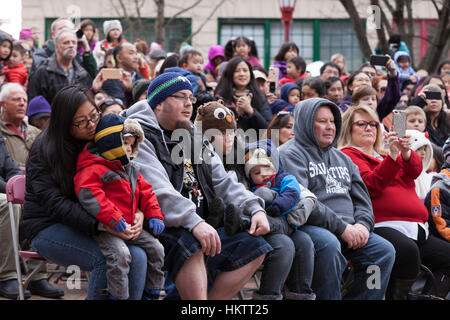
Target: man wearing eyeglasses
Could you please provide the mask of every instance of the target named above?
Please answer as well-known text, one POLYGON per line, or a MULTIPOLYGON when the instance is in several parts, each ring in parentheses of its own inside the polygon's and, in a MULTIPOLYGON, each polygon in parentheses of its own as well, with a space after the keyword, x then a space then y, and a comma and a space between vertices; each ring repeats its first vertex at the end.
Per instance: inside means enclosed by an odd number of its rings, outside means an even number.
POLYGON ((201 135, 191 135, 192 126, 190 119, 195 101, 190 82, 178 73, 166 72, 154 79, 148 88, 147 101, 141 101, 124 111, 122 115, 139 120, 145 134, 145 140, 140 146, 140 151, 136 161, 142 165, 141 173, 152 185, 165 218, 166 229, 159 238, 165 249, 165 265, 169 279, 173 281, 182 299, 231 299, 249 279, 261 264, 265 256, 273 248, 260 236, 269 232, 269 227, 262 200, 255 196, 239 183, 235 175, 226 172, 220 159, 209 144, 203 140, 201 135), (251 216, 251 226, 248 232, 242 232, 228 236, 220 226, 216 229, 205 221, 209 213, 216 210, 215 201, 219 196, 227 204, 232 204, 240 208, 242 212, 251 216), (207 279, 207 271, 221 271, 215 278, 212 288, 208 292, 207 279), (180 140, 173 137, 179 133, 192 144, 191 150, 180 148, 180 140))
MULTIPOLYGON (((23 87, 17 83, 9 83, 2 86, 0 93, 1 118, 0 123, 0 134, 5 139, 1 143, 0 153, 3 158, 3 150, 7 149, 10 165, 16 166, 15 174, 22 173, 17 166, 24 167, 32 144, 41 131, 37 128, 29 124, 25 119, 27 108, 27 96, 23 87)), ((9 216, 7 210, 0 210, 0 279, 0 296, 12 299, 17 299, 19 290, 17 282, 17 273, 15 270, 13 247, 11 241, 11 233, 9 216)), ((54 287, 47 281, 48 275, 44 272, 39 271, 35 274, 29 286, 31 293, 46 297, 57 298, 64 295, 64 291, 54 287)), ((34 269, 38 264, 36 260, 32 260, 27 263, 29 268, 34 269)), ((26 290, 25 294, 26 299, 30 297, 30 291, 26 290)), ((1 173, 7 168, 0 168, 1 173)))

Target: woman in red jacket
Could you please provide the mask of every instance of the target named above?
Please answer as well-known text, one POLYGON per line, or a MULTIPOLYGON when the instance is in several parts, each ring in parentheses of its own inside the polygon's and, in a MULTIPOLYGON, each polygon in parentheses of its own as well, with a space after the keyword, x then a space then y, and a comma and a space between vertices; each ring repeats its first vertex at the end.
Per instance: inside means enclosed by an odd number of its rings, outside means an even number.
MULTIPOLYGON (((355 106, 347 110, 343 116, 343 129, 338 145, 342 152, 348 155, 359 168, 360 174, 366 185, 371 197, 375 219, 375 232, 390 241, 396 249, 396 257, 385 299, 396 299, 406 300, 411 286, 417 277, 421 263, 425 264, 434 272, 441 272, 445 275, 450 275, 450 243, 437 238, 430 234, 428 230, 428 214, 424 205, 416 195, 414 179, 418 177, 422 170, 422 162, 420 157, 410 149, 411 143, 409 136, 399 137, 396 132, 390 131, 385 138, 389 150, 382 150, 383 135, 377 114, 372 109, 362 106, 355 106)), ((442 296, 447 294, 449 287, 442 296)))

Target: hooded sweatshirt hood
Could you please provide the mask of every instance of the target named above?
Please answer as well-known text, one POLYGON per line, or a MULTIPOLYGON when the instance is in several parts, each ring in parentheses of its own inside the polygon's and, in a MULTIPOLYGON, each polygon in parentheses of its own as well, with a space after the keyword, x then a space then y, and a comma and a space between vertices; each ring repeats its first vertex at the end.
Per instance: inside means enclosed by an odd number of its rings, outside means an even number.
POLYGON ((295 176, 298 182, 317 196, 317 206, 309 218, 318 219, 313 223, 326 228, 340 237, 347 224, 362 223, 369 231, 373 231, 374 219, 372 205, 368 191, 359 173, 359 169, 347 155, 334 148, 340 135, 342 125, 341 114, 337 105, 327 99, 317 98, 311 98, 298 103, 294 112, 294 137, 279 148, 280 157, 285 171, 295 176), (334 116, 336 131, 333 141, 327 148, 321 148, 314 134, 315 117, 321 106, 326 106, 330 108, 334 116))
POLYGON ((10 58, 12 54, 13 40, 7 34, 0 32, 0 45, 1 45, 3 41, 9 41, 11 46, 11 49, 9 55, 4 59, 3 60, 0 56, 0 61, 6 61, 10 58))
POLYGON ((426 170, 430 166, 432 159, 433 155, 433 151, 431 143, 427 137, 426 139, 425 133, 417 130, 406 130, 406 134, 411 136, 412 141, 411 148, 412 150, 416 151, 420 148, 427 145, 425 157, 422 161, 423 165, 423 169, 426 170))
POLYGON ((221 45, 214 45, 209 48, 208 57, 208 62, 204 67, 204 69, 208 69, 209 70, 214 74, 216 74, 216 66, 214 66, 213 61, 216 57, 220 56, 224 58, 225 61, 225 57, 224 50, 221 45))
POLYGON ((405 51, 397 51, 394 55, 394 60, 397 65, 398 65, 398 61, 399 57, 403 56, 407 56, 410 60, 411 62, 411 59, 409 53, 405 51))
POLYGON ((331 110, 334 116, 336 131, 332 145, 324 149, 328 149, 336 145, 341 131, 342 124, 341 113, 337 105, 327 99, 319 98, 312 98, 299 102, 296 106, 294 112, 294 135, 295 143, 297 143, 304 147, 309 148, 313 147, 315 148, 322 149, 319 144, 314 134, 314 124, 316 115, 319 108, 323 106, 328 106, 331 110))

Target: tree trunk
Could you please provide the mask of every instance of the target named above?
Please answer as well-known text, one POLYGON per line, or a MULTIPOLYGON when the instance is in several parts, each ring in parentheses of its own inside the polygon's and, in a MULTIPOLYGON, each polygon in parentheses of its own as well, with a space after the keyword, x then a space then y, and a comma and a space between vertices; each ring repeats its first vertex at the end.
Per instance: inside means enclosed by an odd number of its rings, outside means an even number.
POLYGON ((159 43, 160 44, 164 47, 165 39, 165 31, 164 14, 165 0, 154 0, 154 2, 157 8, 157 14, 155 22, 155 42, 159 43))
POLYGON ((439 19, 437 29, 431 42, 429 42, 429 47, 418 67, 420 69, 424 69, 431 73, 435 72, 440 60, 443 51, 447 46, 450 39, 450 27, 448 27, 449 23, 448 23, 450 16, 450 7, 444 4, 443 7, 438 13, 439 19))
MULTIPOLYGON (((380 28, 377 28, 376 31, 378 39, 379 40, 378 45, 382 52, 382 54, 389 54, 389 47, 385 32, 383 23, 381 23, 380 26, 380 28)), ((380 7, 379 1, 377 0, 371 0, 371 5, 374 5, 380 7)))
POLYGON ((352 0, 339 0, 349 15, 353 25, 359 45, 360 49, 365 60, 369 60, 372 53, 364 28, 358 13, 354 4, 352 0))

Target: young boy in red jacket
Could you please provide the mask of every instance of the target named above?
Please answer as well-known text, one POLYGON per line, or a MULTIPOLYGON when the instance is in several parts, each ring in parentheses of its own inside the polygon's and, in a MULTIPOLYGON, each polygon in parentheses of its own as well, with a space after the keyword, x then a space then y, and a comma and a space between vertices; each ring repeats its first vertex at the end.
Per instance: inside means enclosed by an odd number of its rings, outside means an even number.
POLYGON ((148 263, 146 287, 144 291, 144 298, 153 299, 158 299, 164 283, 164 273, 162 269, 164 261, 164 248, 156 237, 164 230, 164 217, 151 186, 142 176, 139 172, 139 166, 130 160, 137 155, 139 143, 143 141, 144 134, 138 122, 133 119, 127 119, 115 114, 107 114, 99 121, 94 138, 94 142, 90 142, 79 155, 77 163, 77 172, 74 178, 75 190, 81 205, 103 225, 115 231, 117 236, 109 232, 100 232, 95 238, 107 261, 107 289, 110 299, 127 299, 129 295, 128 284, 128 274, 131 257, 126 244, 138 245, 146 251, 148 263), (137 236, 132 226, 135 222, 135 214, 138 209, 142 211, 152 233, 144 230, 137 236))
POLYGON ((22 45, 18 43, 14 43, 12 48, 12 52, 10 57, 6 63, 6 65, 1 72, 6 76, 4 82, 12 82, 19 83, 23 86, 26 86, 28 83, 28 71, 24 63, 25 59, 26 50, 22 45))

